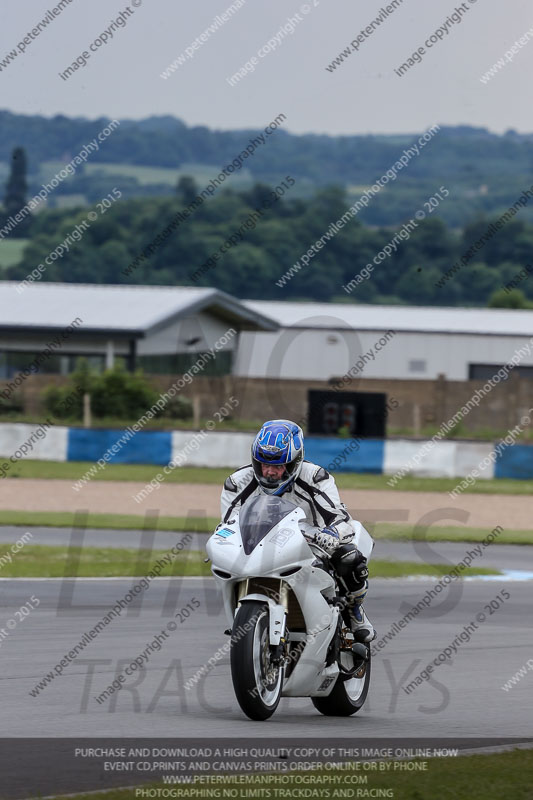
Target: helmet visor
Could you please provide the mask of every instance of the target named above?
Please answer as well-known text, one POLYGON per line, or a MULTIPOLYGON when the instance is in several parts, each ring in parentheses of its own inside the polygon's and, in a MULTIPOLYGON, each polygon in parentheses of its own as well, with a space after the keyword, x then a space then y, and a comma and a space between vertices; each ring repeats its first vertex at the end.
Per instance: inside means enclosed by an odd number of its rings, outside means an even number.
POLYGON ((301 458, 297 458, 290 462, 285 464, 276 463, 277 459, 267 460, 269 459, 261 460, 252 456, 252 464, 255 476, 259 484, 267 488, 273 489, 277 488, 290 479, 296 471, 301 458), (285 467, 278 477, 270 477, 263 474, 263 467, 269 464, 276 466, 285 467))

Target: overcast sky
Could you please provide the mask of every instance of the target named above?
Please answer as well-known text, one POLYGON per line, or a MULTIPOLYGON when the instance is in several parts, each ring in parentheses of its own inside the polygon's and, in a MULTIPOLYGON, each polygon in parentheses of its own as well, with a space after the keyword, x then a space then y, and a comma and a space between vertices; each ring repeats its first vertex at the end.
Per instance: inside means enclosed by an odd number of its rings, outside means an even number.
MULTIPOLYGON (((331 73, 324 68, 387 6, 387 0, 267 0, 237 0, 243 6, 196 50, 193 56, 165 81, 159 75, 231 4, 231 0, 130 0, 131 16, 107 44, 92 52, 87 64, 65 81, 58 76, 96 39, 127 6, 120 0, 73 0, 0 74, 0 108, 20 113, 138 119, 154 114, 172 114, 191 124, 223 129, 263 126, 281 112, 287 115, 286 129, 295 133, 313 132, 334 134, 416 132, 436 123, 482 125, 500 133, 512 127, 522 132, 532 132, 531 78, 533 65, 533 40, 524 45, 504 69, 485 85, 479 79, 526 32, 533 29, 533 4, 528 0, 404 0, 341 66, 331 73), (422 60, 401 77, 393 72, 460 6, 467 6, 460 23, 449 27, 444 39, 425 52, 422 60), (279 38, 278 48, 259 59, 257 51, 297 14, 294 31, 279 38), (255 55, 255 71, 231 87, 226 80, 255 55)), ((0 10, 0 62, 55 5, 53 0, 4 1, 0 10)))

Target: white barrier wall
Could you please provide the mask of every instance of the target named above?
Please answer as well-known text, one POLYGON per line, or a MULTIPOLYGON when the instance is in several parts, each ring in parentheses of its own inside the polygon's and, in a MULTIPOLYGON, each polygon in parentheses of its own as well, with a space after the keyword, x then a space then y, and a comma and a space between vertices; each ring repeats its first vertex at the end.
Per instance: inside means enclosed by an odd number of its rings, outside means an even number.
MULTIPOLYGON (((250 449, 254 433, 189 432, 178 431, 172 433, 172 460, 180 466, 219 467, 231 467, 236 468, 250 463, 250 449)), ((494 445, 489 443, 438 441, 426 455, 421 456, 418 464, 409 473, 421 477, 465 477, 480 464, 482 460, 492 452, 494 445)), ((397 440, 385 440, 384 445, 383 463, 382 470, 384 474, 393 474, 406 467, 414 456, 420 453, 427 441, 397 440)), ((494 478, 494 464, 492 463, 480 474, 480 478, 489 479, 494 478)), ((333 440, 338 443, 339 449, 345 445, 345 440, 333 440)), ((363 472, 365 464, 360 464, 363 472)))
POLYGON ((0 456, 8 460, 13 456, 12 464, 21 458, 67 462, 68 438, 69 428, 63 427, 19 423, 15 424, 0 424, 0 456))
POLYGON ((255 433, 196 432, 174 431, 172 435, 172 462, 180 466, 217 467, 232 467, 236 468, 250 463, 250 451, 255 433))
MULTIPOLYGON (((428 441, 398 440, 361 440, 361 447, 350 452, 349 456, 338 459, 339 471, 382 473, 392 475, 405 469, 405 473, 423 477, 467 477, 494 449, 494 443, 437 441, 425 455, 421 453, 428 441)), ((170 462, 177 466, 220 467, 236 468, 250 463, 250 450, 255 432, 224 432, 204 430, 200 431, 142 432, 128 445, 131 452, 121 451, 115 460, 125 463, 164 464, 170 462)), ((12 465, 22 458, 55 461, 97 460, 122 431, 108 431, 15 423, 0 424, 0 458, 12 465)), ((524 454, 518 453, 520 446, 515 445, 507 449, 478 476, 484 479, 494 478, 498 469, 498 477, 516 475, 502 461, 515 455, 522 459, 516 477, 533 477, 533 447, 522 447, 524 454)), ((323 437, 308 437, 308 457, 327 468, 336 453, 344 453, 351 440, 323 437)))
MULTIPOLYGON (((422 449, 429 442, 425 441, 399 440, 387 440, 385 444, 383 470, 383 474, 394 474, 411 464, 408 474, 423 477, 465 477, 478 466, 481 461, 493 451, 494 447, 492 443, 437 441, 432 448, 425 455, 421 455, 422 449), (421 456, 416 466, 411 460, 417 455, 421 456)), ((480 478, 489 479, 494 478, 494 464, 492 463, 480 474, 480 478)))
POLYGON ((383 470, 384 474, 393 474, 404 468, 415 459, 411 473, 412 475, 434 477, 441 476, 454 477, 455 442, 438 442, 434 448, 425 455, 421 457, 416 467, 416 458, 421 454, 421 448, 427 443, 423 441, 395 440, 385 442, 383 470))
MULTIPOLYGON (((470 474, 473 470, 478 468, 480 463, 494 450, 494 443, 456 443, 455 465, 455 470, 454 477, 464 477, 470 474)), ((479 471, 479 479, 493 479, 495 476, 495 464, 493 460, 483 471, 479 471)))

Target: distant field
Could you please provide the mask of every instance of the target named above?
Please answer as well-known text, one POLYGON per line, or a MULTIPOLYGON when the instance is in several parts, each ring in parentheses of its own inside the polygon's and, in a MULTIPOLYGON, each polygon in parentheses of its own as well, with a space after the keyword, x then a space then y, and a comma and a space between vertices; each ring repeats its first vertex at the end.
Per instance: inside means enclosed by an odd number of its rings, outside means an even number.
MULTIPOLYGON (((94 176, 99 173, 110 175, 122 176, 136 179, 141 185, 156 184, 165 184, 171 186, 175 186, 179 178, 184 175, 190 175, 196 180, 200 188, 204 186, 213 177, 220 171, 216 166, 197 164, 184 164, 177 168, 164 168, 116 163, 88 163, 85 168, 85 175, 94 176)), ((249 185, 252 181, 252 177, 248 169, 243 168, 236 177, 230 176, 225 183, 231 182, 235 186, 249 185)))
MULTIPOLYGON (((179 168, 136 165, 114 162, 104 163, 88 161, 85 165, 84 174, 92 178, 100 173, 109 176, 134 178, 142 185, 161 184, 174 187, 181 176, 190 174, 202 188, 213 177, 219 173, 220 169, 216 166, 197 163, 184 163, 179 168)), ((38 182, 46 183, 65 167, 65 162, 57 161, 48 161, 41 163, 37 177, 38 182)), ((236 187, 250 186, 254 179, 248 169, 242 168, 237 175, 228 176, 224 185, 230 184, 236 187)), ((72 179, 69 175, 64 181, 68 183, 72 179)))
MULTIPOLYGON (((58 161, 52 160, 54 161, 47 161, 41 162, 36 176, 37 182, 47 183, 58 173, 65 167, 68 162, 58 161)), ((63 181, 67 182, 73 178, 70 175, 63 181)))
POLYGON ((171 186, 176 184, 178 172, 174 169, 168 168, 148 167, 115 163, 88 163, 85 168, 85 174, 93 177, 96 175, 101 174, 134 178, 142 185, 153 184, 166 184, 171 186))
MULTIPOLYGON (((113 163, 85 163, 84 174, 91 176, 100 173, 111 175, 132 177, 138 180, 141 185, 159 183, 171 185, 175 185, 177 179, 178 171, 171 168, 145 167, 111 162, 113 163)), ((38 180, 44 183, 48 181, 65 166, 65 162, 55 161, 42 162, 39 169, 38 180)), ((66 181, 72 180, 71 175, 64 180, 66 181)))
POLYGON ((361 194, 367 191, 369 187, 369 185, 360 185, 348 184, 346 188, 349 194, 361 194))
POLYGON ((10 238, 0 240, 0 269, 12 266, 18 263, 22 258, 22 254, 24 249, 28 243, 29 239, 17 239, 10 238))

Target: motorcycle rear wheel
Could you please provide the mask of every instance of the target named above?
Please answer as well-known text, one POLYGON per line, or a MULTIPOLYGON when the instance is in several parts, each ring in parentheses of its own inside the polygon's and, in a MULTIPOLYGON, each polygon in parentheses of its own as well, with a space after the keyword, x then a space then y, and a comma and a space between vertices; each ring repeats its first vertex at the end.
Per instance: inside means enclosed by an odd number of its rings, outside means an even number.
POLYGON ((275 711, 280 701, 284 674, 283 667, 271 663, 269 637, 269 612, 268 605, 259 601, 247 601, 241 605, 235 618, 232 632, 230 656, 231 672, 234 691, 241 709, 250 719, 261 721, 268 719, 275 711))
MULTIPOLYGON (((368 659, 355 674, 353 678, 344 681, 343 675, 339 675, 331 692, 328 696, 311 698, 313 704, 320 713, 327 716, 349 716, 360 710, 365 703, 369 688, 371 671, 371 660, 370 647, 368 647, 368 659)), ((354 658, 348 653, 343 653, 341 657, 348 660, 354 658)), ((342 664, 348 669, 349 664, 342 664)))

